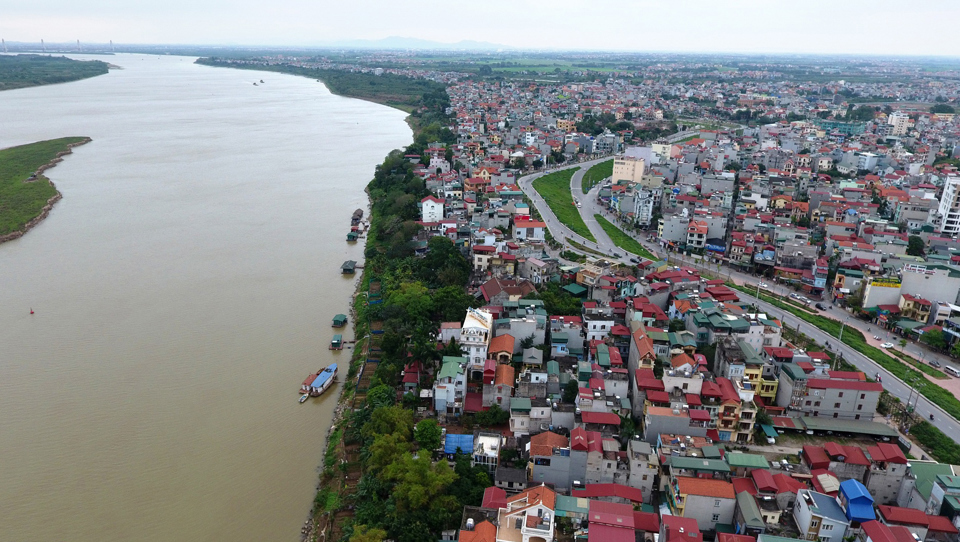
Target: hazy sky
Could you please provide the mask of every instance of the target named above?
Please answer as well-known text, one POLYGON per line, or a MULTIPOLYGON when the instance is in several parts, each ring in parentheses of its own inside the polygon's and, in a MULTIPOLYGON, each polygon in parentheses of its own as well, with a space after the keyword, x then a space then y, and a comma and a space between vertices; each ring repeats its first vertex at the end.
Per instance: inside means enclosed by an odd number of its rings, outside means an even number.
POLYGON ((765 0, 486 0, 469 2, 446 0, 0 0, 0 37, 10 41, 69 41, 170 44, 282 45, 307 46, 349 39, 378 39, 396 35, 451 43, 463 40, 485 41, 521 48, 657 51, 778 52, 931 55, 960 56, 960 41, 953 35, 960 18, 960 0, 765 0))

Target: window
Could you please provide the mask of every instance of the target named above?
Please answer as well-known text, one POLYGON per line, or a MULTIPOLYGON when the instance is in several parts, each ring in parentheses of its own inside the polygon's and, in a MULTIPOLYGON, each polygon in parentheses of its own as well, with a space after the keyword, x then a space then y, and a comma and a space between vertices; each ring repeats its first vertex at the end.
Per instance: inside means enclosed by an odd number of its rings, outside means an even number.
POLYGON ((856 416, 855 414, 855 420, 859 420, 861 416, 859 415, 861 414, 857 414, 856 416))
POLYGON ((820 530, 829 531, 833 529, 833 525, 831 524, 824 524, 820 530))
POLYGON ((806 401, 805 406, 811 406, 811 401, 806 401))
POLYGON ((861 394, 860 399, 863 400, 865 399, 865 394, 861 394))
POLYGON ((862 410, 863 405, 858 405, 857 408, 857 410, 862 410))
POLYGON ((721 500, 717 499, 716 498, 714 507, 720 507, 721 503, 721 500))
POLYGON ((839 398, 842 398, 843 396, 843 392, 839 392, 838 395, 839 398))
POLYGON ((835 410, 836 409, 840 408, 840 403, 835 403, 834 406, 835 410))
POLYGON ((814 404, 815 407, 819 407, 821 404, 821 402, 820 401, 816 401, 814 404))
POLYGON ((713 514, 712 519, 713 522, 715 522, 719 521, 720 517, 720 515, 718 514, 713 514))
POLYGON ((838 418, 838 413, 834 413, 833 416, 833 418, 838 418))
POLYGON ((820 524, 820 520, 818 519, 812 519, 810 525, 811 528, 815 528, 819 527, 820 524))
POLYGON ((648 480, 648 475, 643 475, 641 479, 645 481, 648 480))

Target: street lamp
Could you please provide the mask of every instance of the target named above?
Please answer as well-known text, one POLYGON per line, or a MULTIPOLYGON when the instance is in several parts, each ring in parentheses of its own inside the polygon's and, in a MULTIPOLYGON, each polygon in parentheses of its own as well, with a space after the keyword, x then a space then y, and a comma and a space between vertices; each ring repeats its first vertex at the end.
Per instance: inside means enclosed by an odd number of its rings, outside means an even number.
POLYGON ((846 323, 849 319, 849 317, 847 317, 843 320, 842 324, 838 339, 842 345, 842 334, 846 323))

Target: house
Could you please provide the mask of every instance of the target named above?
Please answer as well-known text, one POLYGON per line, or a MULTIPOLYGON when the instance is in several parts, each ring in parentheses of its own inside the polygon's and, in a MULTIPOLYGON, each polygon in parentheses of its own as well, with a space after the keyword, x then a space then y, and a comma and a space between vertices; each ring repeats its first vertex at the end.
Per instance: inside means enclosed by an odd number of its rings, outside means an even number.
POLYGON ((523 469, 519 469, 500 466, 495 471, 494 479, 495 487, 512 493, 522 491, 527 489, 527 472, 523 469))
POLYGON ((482 406, 487 409, 495 404, 505 411, 509 411, 515 383, 515 370, 511 365, 501 364, 495 366, 493 381, 488 384, 485 379, 483 390, 483 401, 482 406))
POLYGON ((898 445, 890 443, 878 443, 877 445, 868 447, 866 451, 869 457, 871 464, 866 473, 865 484, 869 492, 877 503, 892 505, 896 505, 902 479, 907 475, 907 459, 903 452, 898 445))
POLYGON ((429 196, 421 199, 421 221, 425 223, 432 223, 441 221, 444 217, 444 200, 433 196, 429 196))
POLYGON ((512 497, 508 497, 506 508, 500 508, 498 515, 498 526, 497 540, 513 542, 552 542, 554 538, 556 493, 544 485, 540 485, 526 490, 512 497))
POLYGON ((732 524, 736 506, 736 497, 732 484, 724 480, 682 476, 674 476, 669 484, 666 498, 671 511, 678 516, 696 520, 700 527, 707 530, 714 530, 718 523, 727 524, 732 524))
POLYGON ((841 542, 845 536, 850 523, 836 499, 827 495, 806 489, 799 492, 795 503, 793 517, 801 536, 809 540, 818 540, 822 542, 841 542))
POLYGON ((878 517, 875 519, 888 526, 898 525, 906 528, 912 533, 917 535, 921 541, 925 538, 929 527, 929 520, 927 514, 920 510, 883 505, 877 507, 878 517))
POLYGON ((857 538, 858 542, 916 542, 909 530, 901 526, 896 526, 892 527, 875 520, 864 523, 860 532, 857 538))
POLYGON ((703 542, 703 536, 699 528, 697 520, 673 515, 662 515, 658 541, 663 542, 703 542))
POLYGON ((523 217, 517 216, 514 223, 513 232, 513 238, 518 241, 539 243, 543 243, 545 239, 546 226, 545 222, 533 220, 528 217, 523 217))
POLYGON ((449 356, 444 356, 441 367, 433 386, 434 408, 438 413, 458 415, 463 412, 464 400, 466 392, 466 358, 449 356))
POLYGON ((631 505, 592 500, 589 505, 588 518, 588 542, 634 542, 635 536, 634 511, 631 505))
POLYGON ((460 339, 460 344, 463 354, 466 358, 471 380, 480 380, 482 376, 483 365, 487 357, 488 349, 492 331, 493 322, 492 315, 483 309, 468 309, 461 328, 460 339))
POLYGON ((733 525, 735 529, 736 533, 754 537, 758 535, 763 534, 766 530, 766 523, 757 504, 755 497, 745 490, 736 494, 736 505, 733 525))
POLYGON ((627 446, 627 458, 629 465, 629 473, 628 486, 641 490, 641 495, 644 502, 652 502, 654 482, 659 470, 659 462, 650 444, 638 439, 631 439, 627 446))
POLYGON ((638 489, 615 483, 588 483, 581 489, 574 489, 570 495, 578 498, 593 499, 607 502, 637 506, 642 505, 642 494, 638 489))
POLYGON ((840 483, 839 493, 837 498, 842 509, 843 509, 852 529, 858 529, 862 523, 875 520, 876 516, 874 512, 874 499, 869 493, 864 485, 858 481, 853 479, 848 479, 840 483))

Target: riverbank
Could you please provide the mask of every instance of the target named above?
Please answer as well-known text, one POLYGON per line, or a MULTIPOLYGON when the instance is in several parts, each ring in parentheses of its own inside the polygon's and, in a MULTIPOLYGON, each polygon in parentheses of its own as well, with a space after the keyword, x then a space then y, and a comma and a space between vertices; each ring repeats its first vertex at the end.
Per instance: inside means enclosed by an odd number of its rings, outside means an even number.
POLYGON ((74 147, 85 144, 93 140, 88 137, 68 137, 52 140, 42 141, 0 150, 0 201, 9 202, 0 207, 0 243, 19 238, 47 217, 56 202, 63 198, 53 182, 42 174, 63 160, 64 156, 71 154, 74 147))
POLYGON ((107 63, 99 60, 83 61, 71 59, 61 56, 29 54, 0 55, 0 91, 37 86, 70 82, 107 74, 110 68, 107 63))

